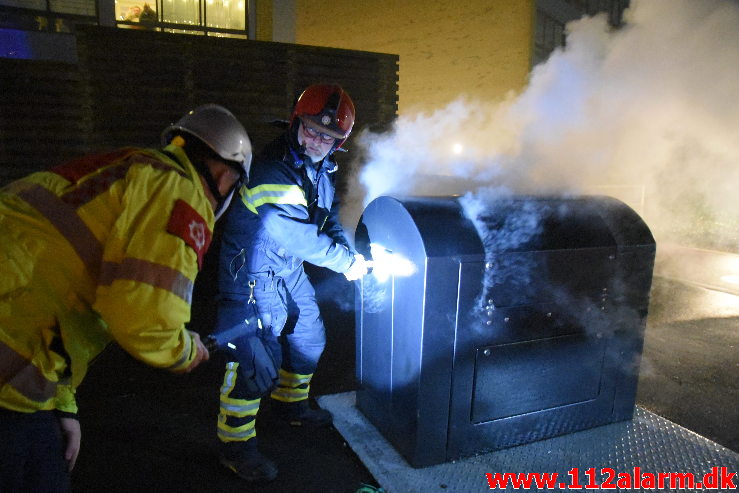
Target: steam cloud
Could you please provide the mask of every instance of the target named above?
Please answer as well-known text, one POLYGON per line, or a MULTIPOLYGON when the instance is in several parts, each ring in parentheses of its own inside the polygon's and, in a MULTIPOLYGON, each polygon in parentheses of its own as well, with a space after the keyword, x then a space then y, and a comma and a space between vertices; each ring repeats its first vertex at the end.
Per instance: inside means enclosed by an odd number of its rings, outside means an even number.
MULTIPOLYGON (((365 205, 380 194, 409 195, 467 194, 462 203, 472 219, 489 199, 518 193, 551 194, 597 193, 619 197, 643 216, 659 241, 660 234, 671 239, 690 231, 703 236, 706 228, 710 229, 715 246, 737 247, 739 238, 739 3, 732 0, 632 0, 621 29, 611 29, 602 15, 569 23, 567 48, 555 50, 547 62, 534 68, 526 90, 494 104, 462 98, 432 113, 400 116, 391 132, 380 134, 365 132, 359 136, 364 163, 357 179, 362 188, 349 193, 365 205)), ((360 211, 348 211, 344 221, 355 225, 360 211)))

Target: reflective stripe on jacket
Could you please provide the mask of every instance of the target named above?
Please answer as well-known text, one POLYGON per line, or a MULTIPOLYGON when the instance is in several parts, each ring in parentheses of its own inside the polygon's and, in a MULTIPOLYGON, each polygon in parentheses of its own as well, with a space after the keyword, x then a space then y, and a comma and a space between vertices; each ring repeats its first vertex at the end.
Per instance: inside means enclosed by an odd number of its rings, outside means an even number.
POLYGON ((0 407, 23 411, 55 409, 76 413, 74 390, 83 379, 90 361, 113 339, 125 350, 148 365, 182 372, 193 361, 197 348, 183 325, 189 320, 192 289, 198 266, 208 246, 215 218, 193 166, 181 149, 171 145, 163 151, 147 149, 124 149, 104 155, 88 156, 44 172, 35 173, 0 190, 0 407))

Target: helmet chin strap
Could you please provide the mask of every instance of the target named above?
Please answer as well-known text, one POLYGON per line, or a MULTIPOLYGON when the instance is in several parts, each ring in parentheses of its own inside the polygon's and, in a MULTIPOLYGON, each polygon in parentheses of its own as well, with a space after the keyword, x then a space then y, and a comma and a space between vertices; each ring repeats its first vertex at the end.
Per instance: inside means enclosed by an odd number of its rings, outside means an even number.
POLYGON ((216 206, 214 210, 215 219, 218 220, 228 207, 232 199, 233 195, 241 180, 240 180, 235 184, 227 195, 222 195, 214 178, 209 168, 203 163, 199 163, 194 166, 204 178, 213 197, 216 201, 216 206))
POLYGON ((213 196, 216 200, 218 204, 222 203, 224 199, 223 195, 221 194, 217 184, 214 179, 210 170, 207 166, 201 166, 205 169, 201 169, 201 173, 204 177, 213 196))
MULTIPOLYGON (((222 195, 220 191, 217 183, 210 168, 206 162, 204 157, 189 160, 195 168, 199 175, 203 177, 216 203, 213 213, 217 221, 225 211, 230 203, 234 193, 244 178, 242 169, 234 163, 230 164, 226 161, 221 162, 234 169, 239 173, 241 177, 233 186, 227 195, 222 195)), ((171 143, 181 148, 185 148, 186 142, 182 135, 177 135, 171 139, 171 143)))
POLYGON ((218 221, 218 220, 228 208, 235 192, 236 187, 234 187, 228 195, 224 198, 222 202, 219 202, 219 206, 218 204, 215 213, 214 211, 215 216, 215 220, 218 221))

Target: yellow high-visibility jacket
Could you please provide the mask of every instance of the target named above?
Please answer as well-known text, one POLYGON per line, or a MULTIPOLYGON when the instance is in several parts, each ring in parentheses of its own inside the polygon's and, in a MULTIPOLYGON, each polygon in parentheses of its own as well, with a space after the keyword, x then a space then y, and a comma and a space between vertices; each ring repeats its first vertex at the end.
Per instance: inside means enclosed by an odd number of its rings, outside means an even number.
POLYGON ((193 283, 210 240, 215 219, 198 174, 181 148, 171 145, 163 150, 125 148, 108 154, 89 156, 13 182, 0 190, 0 407, 23 412, 45 410, 78 411, 73 393, 85 375, 90 362, 113 339, 124 349, 144 363, 177 372, 186 369, 196 356, 196 347, 184 324, 189 320, 193 283))

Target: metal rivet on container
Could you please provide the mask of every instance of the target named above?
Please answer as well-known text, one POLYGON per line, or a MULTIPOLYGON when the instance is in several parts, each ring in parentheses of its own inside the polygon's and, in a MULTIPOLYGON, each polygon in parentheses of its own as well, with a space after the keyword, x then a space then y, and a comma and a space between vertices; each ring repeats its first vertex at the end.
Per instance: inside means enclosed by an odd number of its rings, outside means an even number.
POLYGON ((493 299, 488 299, 488 303, 489 305, 493 305, 494 303, 493 299))
POLYGON ((489 349, 485 349, 483 352, 483 353, 485 356, 489 356, 491 354, 491 350, 489 349))
POLYGON ((601 289, 603 290, 601 291, 605 292, 609 289, 606 287, 605 287, 601 289))
POLYGON ((494 267, 494 263, 490 262, 488 262, 485 264, 485 268, 488 269, 492 269, 494 267))
POLYGON ((504 320, 505 322, 509 322, 510 318, 509 317, 505 317, 504 320))
POLYGON ((552 316, 552 312, 548 312, 546 315, 547 317, 551 317, 552 316))
POLYGON ((486 325, 492 325, 492 321, 491 320, 487 320, 486 323, 486 325))

